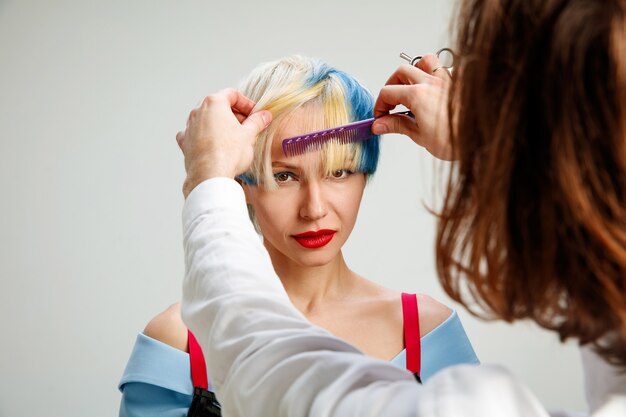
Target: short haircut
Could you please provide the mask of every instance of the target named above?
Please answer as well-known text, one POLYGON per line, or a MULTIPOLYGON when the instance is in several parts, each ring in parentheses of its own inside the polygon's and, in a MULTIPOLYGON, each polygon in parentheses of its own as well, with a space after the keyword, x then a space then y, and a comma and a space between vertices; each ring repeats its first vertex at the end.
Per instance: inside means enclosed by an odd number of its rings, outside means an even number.
MULTIPOLYGON (((270 189, 276 187, 271 168, 271 149, 274 138, 282 126, 296 110, 303 109, 317 110, 301 112, 299 116, 307 118, 303 122, 307 129, 303 134, 373 117, 373 98, 370 92, 353 77, 342 71, 336 69, 317 59, 295 55, 275 61, 263 64, 254 69, 242 84, 241 92, 257 103, 254 111, 265 109, 272 113, 273 120, 269 127, 258 136, 255 146, 254 158, 249 170, 238 177, 245 183, 251 185, 261 185, 270 189)), ((372 175, 376 171, 379 155, 379 136, 373 135, 366 140, 348 144, 341 144, 335 141, 329 141, 321 147, 322 166, 324 173, 328 174, 340 168, 372 175)))

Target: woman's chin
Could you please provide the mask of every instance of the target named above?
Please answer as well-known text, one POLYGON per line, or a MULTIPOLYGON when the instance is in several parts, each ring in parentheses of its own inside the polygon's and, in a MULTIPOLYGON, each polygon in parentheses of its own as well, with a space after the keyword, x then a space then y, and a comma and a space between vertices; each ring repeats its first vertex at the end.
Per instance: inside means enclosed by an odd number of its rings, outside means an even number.
POLYGON ((327 253, 319 252, 317 253, 311 253, 299 254, 290 258, 298 264, 304 267, 319 267, 324 266, 332 262, 340 253, 327 253))

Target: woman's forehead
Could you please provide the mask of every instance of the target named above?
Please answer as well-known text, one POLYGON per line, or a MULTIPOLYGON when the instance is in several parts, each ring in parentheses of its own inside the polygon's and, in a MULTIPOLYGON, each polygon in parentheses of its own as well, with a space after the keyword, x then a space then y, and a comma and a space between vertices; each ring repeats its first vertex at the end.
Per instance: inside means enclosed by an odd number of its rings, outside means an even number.
MULTIPOLYGON (((307 152, 300 155, 288 157, 284 154, 282 146, 282 140, 288 136, 275 135, 272 146, 271 157, 271 162, 273 166, 286 166, 309 170, 313 169, 317 171, 321 167, 324 157, 323 152, 318 150, 318 151, 307 152)), ((293 134, 292 136, 295 136, 304 133, 300 131, 293 134)))
POLYGON ((317 106, 305 106, 296 110, 286 117, 281 123, 272 140, 271 155, 272 161, 289 161, 294 163, 309 159, 314 159, 319 160, 322 156, 320 152, 308 152, 302 155, 294 157, 288 157, 284 155, 282 144, 283 140, 292 137, 297 136, 326 128, 324 125, 324 117, 323 110, 317 106))
POLYGON ((288 157, 284 155, 282 144, 284 139, 305 134, 339 125, 349 121, 345 114, 333 114, 332 109, 328 109, 320 102, 309 102, 277 121, 278 125, 273 136, 271 146, 270 163, 279 162, 283 165, 295 166, 312 175, 316 173, 328 173, 338 169, 358 169, 358 147, 330 142, 326 144, 319 150, 306 152, 298 156, 288 157))

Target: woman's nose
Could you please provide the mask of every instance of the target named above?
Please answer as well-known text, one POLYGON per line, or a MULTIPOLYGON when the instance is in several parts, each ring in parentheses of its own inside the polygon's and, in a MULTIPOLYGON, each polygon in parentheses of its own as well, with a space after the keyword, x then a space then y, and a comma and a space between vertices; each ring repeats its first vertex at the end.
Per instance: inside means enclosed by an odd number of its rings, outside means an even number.
POLYGON ((324 217, 328 212, 326 201, 324 197, 324 191, 322 185, 316 181, 306 182, 306 186, 302 188, 303 196, 300 211, 300 216, 305 219, 310 220, 317 220, 324 217))

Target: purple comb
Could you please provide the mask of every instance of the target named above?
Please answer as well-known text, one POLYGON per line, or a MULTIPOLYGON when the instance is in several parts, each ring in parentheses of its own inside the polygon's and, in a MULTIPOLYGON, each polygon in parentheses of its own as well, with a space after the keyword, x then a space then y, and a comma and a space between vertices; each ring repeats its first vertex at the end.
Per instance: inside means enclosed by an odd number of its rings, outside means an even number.
MULTIPOLYGON (((371 127, 376 118, 371 118, 364 120, 355 122, 332 128, 309 133, 284 139, 282 143, 283 152, 288 157, 300 155, 304 153, 321 149, 324 143, 331 141, 341 144, 347 144, 368 139, 372 136, 371 127)), ((404 115, 413 116, 410 111, 391 113, 394 115, 404 115)))

